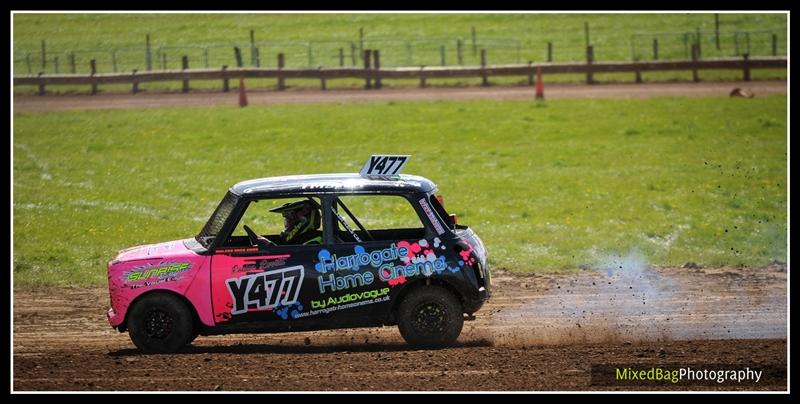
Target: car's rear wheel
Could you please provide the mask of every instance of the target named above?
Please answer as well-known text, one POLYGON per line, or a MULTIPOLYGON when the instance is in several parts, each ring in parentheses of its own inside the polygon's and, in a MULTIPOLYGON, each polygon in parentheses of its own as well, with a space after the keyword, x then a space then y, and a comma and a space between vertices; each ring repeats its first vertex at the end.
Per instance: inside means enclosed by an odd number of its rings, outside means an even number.
POLYGON ((441 347, 450 345, 456 341, 462 329, 464 320, 461 306, 458 300, 452 293, 445 289, 437 286, 424 286, 411 291, 400 304, 397 317, 399 330, 404 339, 412 346, 427 347, 441 347))
POLYGON ((193 320, 190 310, 183 301, 174 296, 163 293, 156 293, 145 296, 133 305, 128 320, 129 335, 134 344, 144 353, 175 353, 192 341, 194 335, 193 326, 193 320))

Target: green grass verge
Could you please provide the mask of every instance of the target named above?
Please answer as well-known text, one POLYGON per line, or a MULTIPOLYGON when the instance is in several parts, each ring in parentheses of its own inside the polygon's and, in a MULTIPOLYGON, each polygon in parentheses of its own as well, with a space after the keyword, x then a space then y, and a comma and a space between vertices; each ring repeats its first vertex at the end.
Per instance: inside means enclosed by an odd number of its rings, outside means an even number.
POLYGON ((405 172, 426 176, 438 184, 450 211, 459 214, 459 222, 471 225, 486 242, 494 265, 524 272, 570 270, 636 249, 654 265, 681 265, 689 261, 705 265, 764 265, 773 260, 786 261, 787 213, 787 97, 773 96, 750 99, 714 98, 666 98, 643 100, 472 101, 399 102, 202 108, 13 114, 13 237, 15 286, 46 284, 104 284, 106 263, 120 248, 192 236, 199 230, 229 186, 241 180, 274 175, 357 171, 370 153, 407 153, 413 156, 405 172))

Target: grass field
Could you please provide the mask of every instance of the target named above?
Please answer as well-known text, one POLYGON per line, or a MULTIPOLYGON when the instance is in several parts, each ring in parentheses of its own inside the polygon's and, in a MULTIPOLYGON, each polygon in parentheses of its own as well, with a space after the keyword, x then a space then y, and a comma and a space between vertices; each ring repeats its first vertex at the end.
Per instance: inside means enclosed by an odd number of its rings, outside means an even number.
POLYGON ((776 96, 750 99, 712 98, 703 99, 667 98, 647 100, 557 100, 539 104, 525 101, 467 101, 405 102, 201 108, 17 114, 13 115, 13 206, 15 287, 37 284, 104 284, 106 262, 122 247, 194 236, 230 185, 243 179, 299 173, 356 172, 371 153, 413 154, 405 172, 427 176, 438 184, 448 208, 483 237, 495 266, 523 272, 569 270, 602 262, 612 255, 639 251, 654 265, 765 265, 774 260, 786 261, 787 213, 787 97, 776 96))
POLYGON ((87 71, 90 58, 96 58, 100 72, 112 71, 114 61, 109 51, 116 48, 117 67, 121 72, 144 67, 145 36, 150 33, 153 52, 161 46, 169 68, 179 68, 181 55, 189 55, 191 66, 201 66, 208 56, 210 66, 233 65, 233 46, 241 46, 246 65, 251 61, 249 32, 253 29, 263 66, 274 66, 278 51, 286 53, 288 67, 330 66, 339 64, 339 48, 345 48, 347 63, 352 63, 350 42, 359 44, 359 28, 364 28, 365 48, 381 49, 383 66, 404 65, 437 65, 441 63, 441 46, 445 46, 446 64, 457 64, 456 37, 462 38, 464 64, 479 64, 479 58, 472 44, 472 27, 476 30, 476 45, 489 50, 489 64, 546 60, 547 42, 553 42, 553 62, 585 60, 585 22, 590 25, 589 40, 594 46, 597 61, 631 60, 635 53, 642 61, 652 58, 652 39, 658 38, 660 59, 689 58, 687 45, 699 30, 703 57, 732 56, 747 51, 753 56, 772 55, 772 33, 777 34, 777 54, 786 55, 787 14, 720 14, 720 47, 716 46, 714 14, 406 14, 75 14, 15 14, 13 20, 14 67, 17 74, 27 74, 26 53, 30 56, 31 73, 41 70, 41 40, 46 41, 46 71, 53 72, 53 56, 60 56, 60 73, 68 72, 68 52, 76 52, 78 71, 87 71), (209 48, 208 55, 194 45, 220 45, 209 48), (305 46, 299 42, 318 41, 310 50, 305 46))

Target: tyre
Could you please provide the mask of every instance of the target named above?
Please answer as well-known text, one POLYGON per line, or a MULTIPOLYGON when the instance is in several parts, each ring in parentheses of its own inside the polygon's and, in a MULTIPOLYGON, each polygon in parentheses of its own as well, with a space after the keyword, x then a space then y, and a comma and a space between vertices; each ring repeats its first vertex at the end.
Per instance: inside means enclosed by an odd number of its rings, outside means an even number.
POLYGON ((191 345, 195 339, 199 336, 199 333, 197 331, 193 331, 190 336, 189 340, 187 341, 186 345, 191 345))
POLYGON ((190 309, 178 298, 168 294, 156 293, 145 296, 135 304, 128 317, 130 338, 139 350, 145 353, 175 353, 192 341, 194 335, 193 320, 190 309))
POLYGON ((447 346, 455 342, 461 332, 464 320, 462 308, 457 298, 451 293, 445 289, 437 286, 424 286, 411 291, 400 304, 397 317, 399 330, 406 342, 413 346, 434 348, 447 346))

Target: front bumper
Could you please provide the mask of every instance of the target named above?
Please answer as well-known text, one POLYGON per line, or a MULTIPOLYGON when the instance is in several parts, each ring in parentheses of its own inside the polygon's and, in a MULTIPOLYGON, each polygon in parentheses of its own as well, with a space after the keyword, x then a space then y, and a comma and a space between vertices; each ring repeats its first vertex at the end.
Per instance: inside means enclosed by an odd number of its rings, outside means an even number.
POLYGON ((119 315, 113 308, 109 308, 106 314, 108 320, 111 326, 115 329, 122 323, 122 317, 121 319, 119 315))
POLYGON ((477 312, 483 305, 491 296, 491 292, 484 287, 480 287, 478 290, 477 298, 471 299, 465 299, 463 302, 463 306, 465 313, 471 314, 477 312))

